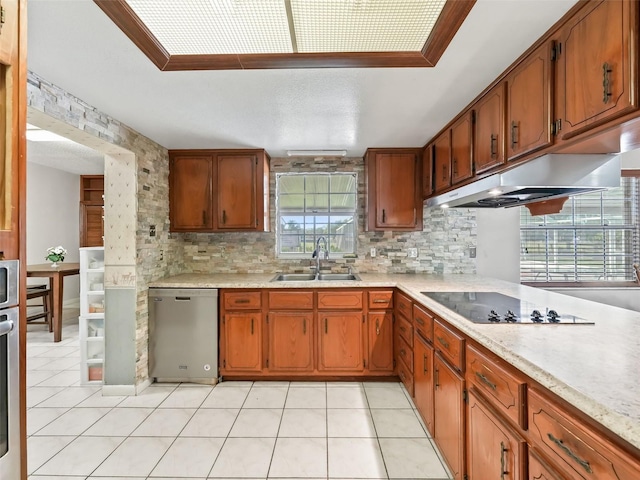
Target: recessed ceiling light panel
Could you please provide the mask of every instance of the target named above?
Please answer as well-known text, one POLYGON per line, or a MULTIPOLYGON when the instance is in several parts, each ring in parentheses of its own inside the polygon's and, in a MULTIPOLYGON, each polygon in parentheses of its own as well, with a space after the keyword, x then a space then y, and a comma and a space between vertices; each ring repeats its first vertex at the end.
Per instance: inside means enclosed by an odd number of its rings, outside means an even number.
POLYGON ((446 1, 442 0, 326 0, 322 1, 290 0, 297 42, 298 53, 327 52, 421 51, 446 1))
POLYGON ((240 0, 191 0, 187 1, 165 0, 126 0, 130 7, 171 55, 192 54, 235 54, 292 53, 292 47, 285 5, 283 0, 262 0, 258 1, 240 0))

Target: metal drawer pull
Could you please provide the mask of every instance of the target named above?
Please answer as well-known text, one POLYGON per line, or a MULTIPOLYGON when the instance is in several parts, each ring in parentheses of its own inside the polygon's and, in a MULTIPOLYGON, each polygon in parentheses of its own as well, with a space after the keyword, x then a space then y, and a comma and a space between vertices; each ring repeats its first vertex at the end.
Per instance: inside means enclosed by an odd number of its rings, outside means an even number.
POLYGON ((402 356, 406 356, 406 352, 405 349, 401 349, 400 352, 400 353, 402 356))
POLYGON ((605 62, 602 67, 603 71, 603 104, 607 104, 611 96, 610 86, 611 82, 612 66, 605 62))
POLYGON ((479 372, 475 372, 475 374, 482 383, 483 383, 495 391, 497 390, 497 385, 493 383, 483 374, 479 372))
POLYGON ((402 326, 401 325, 400 329, 402 332, 406 332, 406 328, 402 326))
POLYGON ((250 303, 250 300, 248 299, 237 299, 233 302, 236 304, 246 304, 250 303))
POLYGON ((501 464, 501 471, 500 480, 504 480, 506 474, 508 474, 508 471, 506 471, 506 464, 505 453, 509 451, 508 450, 503 442, 500 443, 501 449, 501 454, 500 458, 501 464))
POLYGON ((587 473, 592 474, 593 472, 589 462, 580 458, 568 447, 564 444, 563 440, 555 437, 552 433, 548 433, 547 435, 549 439, 553 442, 572 459, 576 462, 582 466, 587 473))
POLYGON ((437 338, 440 343, 446 348, 448 349, 450 348, 450 344, 442 337, 438 336, 437 338))
POLYGON ((511 147, 513 150, 518 142, 517 139, 517 134, 518 124, 516 121, 512 121, 511 126, 511 147))
POLYGON ((421 319, 418 317, 416 317, 416 322, 421 325, 424 326, 425 324, 425 322, 421 319))
POLYGON ((375 299, 374 298, 373 303, 387 303, 390 301, 387 299, 375 299))

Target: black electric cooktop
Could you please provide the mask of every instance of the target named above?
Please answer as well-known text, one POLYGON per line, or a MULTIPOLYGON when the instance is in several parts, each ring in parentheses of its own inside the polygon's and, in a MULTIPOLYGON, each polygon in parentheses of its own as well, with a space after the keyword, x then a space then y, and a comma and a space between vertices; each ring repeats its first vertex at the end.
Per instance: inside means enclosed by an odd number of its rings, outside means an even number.
POLYGON ((594 324, 594 322, 572 315, 568 312, 554 309, 552 305, 535 304, 495 292, 421 292, 422 294, 464 317, 473 323, 488 324, 554 324, 559 325, 594 324))

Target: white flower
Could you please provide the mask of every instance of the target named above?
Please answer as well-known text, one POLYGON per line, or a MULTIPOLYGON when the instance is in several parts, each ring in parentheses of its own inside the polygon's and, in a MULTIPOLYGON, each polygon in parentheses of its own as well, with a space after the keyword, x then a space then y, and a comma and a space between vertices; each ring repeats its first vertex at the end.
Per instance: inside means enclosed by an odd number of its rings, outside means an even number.
POLYGON ((62 246, 61 245, 54 247, 50 247, 47 249, 47 253, 50 254, 65 256, 67 253, 66 249, 62 246))

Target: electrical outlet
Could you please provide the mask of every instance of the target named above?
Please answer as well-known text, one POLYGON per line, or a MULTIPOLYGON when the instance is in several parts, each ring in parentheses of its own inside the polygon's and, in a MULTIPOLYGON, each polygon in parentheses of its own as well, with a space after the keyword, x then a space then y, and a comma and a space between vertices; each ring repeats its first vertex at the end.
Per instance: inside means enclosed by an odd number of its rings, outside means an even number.
POLYGON ((370 255, 372 258, 376 257, 376 249, 375 247, 371 247, 370 250, 370 255))
POLYGON ((159 253, 159 261, 163 261, 164 257, 164 253, 163 250, 160 250, 159 253))
POLYGON ((408 257, 411 258, 417 258, 418 256, 418 249, 416 248, 409 248, 408 251, 408 257))
POLYGON ((470 247, 469 252, 470 258, 476 258, 476 247, 470 247))

